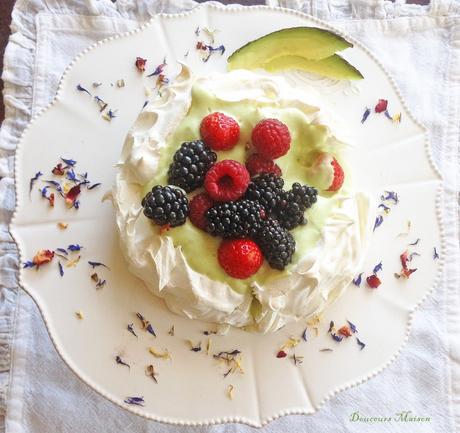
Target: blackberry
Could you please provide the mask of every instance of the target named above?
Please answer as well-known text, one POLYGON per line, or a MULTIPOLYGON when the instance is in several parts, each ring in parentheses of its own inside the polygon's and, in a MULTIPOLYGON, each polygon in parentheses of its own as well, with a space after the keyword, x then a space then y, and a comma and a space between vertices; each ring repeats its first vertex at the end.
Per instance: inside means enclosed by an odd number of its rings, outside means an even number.
POLYGON ((277 205, 283 190, 284 182, 283 178, 272 173, 266 173, 253 177, 246 191, 245 198, 251 200, 256 201, 264 207, 266 211, 270 213, 277 205))
POLYGON ((317 200, 317 191, 315 188, 305 185, 301 185, 298 183, 294 183, 291 190, 282 193, 279 201, 275 210, 276 216, 281 225, 287 229, 290 230, 300 225, 305 225, 307 221, 304 215, 305 210, 311 207, 317 200))
POLYGON ((265 258, 271 267, 275 269, 282 270, 292 261, 292 257, 295 251, 295 241, 292 235, 288 230, 281 226, 277 220, 269 218, 265 221, 264 221, 255 238, 256 243, 258 244, 265 258))
POLYGON ((254 237, 259 230, 265 216, 265 212, 262 206, 255 202, 244 199, 221 203, 209 209, 205 214, 208 221, 206 229, 211 234, 215 236, 220 236, 224 238, 233 238, 254 237))
POLYGON ((175 227, 184 224, 189 211, 188 199, 185 194, 181 190, 167 186, 156 185, 144 198, 141 203, 144 209, 144 215, 156 224, 161 226, 168 225, 175 227))
POLYGON ((174 153, 173 161, 168 170, 168 183, 179 187, 183 189, 188 193, 203 185, 206 173, 216 160, 218 155, 212 151, 200 140, 190 142, 184 142, 178 150, 174 153))

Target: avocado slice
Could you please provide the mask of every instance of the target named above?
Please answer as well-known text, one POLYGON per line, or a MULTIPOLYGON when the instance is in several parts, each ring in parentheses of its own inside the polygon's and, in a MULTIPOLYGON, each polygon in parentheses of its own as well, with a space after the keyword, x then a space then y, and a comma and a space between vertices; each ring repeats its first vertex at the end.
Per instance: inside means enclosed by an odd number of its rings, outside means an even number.
POLYGON ((288 69, 297 69, 315 73, 324 76, 336 79, 341 79, 358 80, 364 78, 360 71, 358 70, 342 57, 336 54, 320 60, 312 60, 302 57, 289 55, 277 57, 268 62, 264 63, 260 67, 270 72, 276 72, 288 69))
POLYGON ((304 57, 313 60, 318 60, 329 57, 338 51, 354 46, 342 37, 327 30, 314 27, 294 27, 273 32, 248 43, 234 52, 228 59, 228 65, 230 70, 237 69, 252 69, 256 65, 268 62, 277 57, 288 55, 304 57))

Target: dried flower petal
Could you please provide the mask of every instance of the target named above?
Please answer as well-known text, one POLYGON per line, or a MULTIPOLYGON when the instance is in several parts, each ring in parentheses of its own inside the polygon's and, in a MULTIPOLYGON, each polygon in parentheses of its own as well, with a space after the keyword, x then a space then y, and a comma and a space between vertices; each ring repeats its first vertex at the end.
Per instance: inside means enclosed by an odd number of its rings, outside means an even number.
POLYGON ((379 99, 379 100, 376 106, 375 107, 375 111, 376 113, 380 113, 384 112, 387 108, 388 104, 388 101, 384 99, 379 99))
POLYGON ((391 208, 382 203, 378 206, 378 208, 382 208, 385 214, 388 214, 390 212, 391 208))
POLYGON ((363 273, 362 271, 358 276, 353 279, 352 282, 355 286, 360 287, 362 281, 362 277, 363 273))
POLYGON ((173 324, 172 326, 168 332, 168 335, 173 336, 175 335, 175 329, 173 324))
POLYGON ((303 362, 304 357, 302 356, 296 356, 295 352, 292 356, 292 357, 294 364, 294 365, 298 366, 296 365, 301 365, 303 362))
POLYGON ((34 183, 44 174, 39 171, 38 171, 33 178, 30 179, 29 192, 31 192, 33 188, 34 183))
POLYGON ((367 285, 371 288, 375 289, 379 287, 381 283, 381 280, 376 276, 378 275, 371 275, 366 278, 367 285))
POLYGON ((347 322, 349 326, 352 333, 358 333, 357 328, 353 323, 348 320, 347 321, 347 322))
POLYGON ((362 124, 365 123, 365 122, 370 114, 371 110, 370 109, 366 107, 366 108, 363 114, 361 121, 362 124))
POLYGON ((300 339, 290 336, 288 340, 281 346, 280 351, 282 351, 285 349, 289 349, 294 347, 298 345, 300 341, 300 339))
POLYGON ((384 191, 384 193, 385 194, 381 195, 381 200, 384 201, 393 201, 393 202, 395 205, 399 203, 399 198, 397 193, 393 191, 384 191))
POLYGON ((106 281, 105 279, 103 280, 99 280, 96 285, 96 289, 100 289, 104 287, 106 285, 106 281))
POLYGON ((88 264, 93 268, 100 266, 102 266, 108 269, 110 269, 105 264, 98 262, 88 261, 88 264))
POLYGON ((79 251, 83 248, 81 245, 77 244, 72 244, 70 245, 69 245, 67 249, 70 251, 74 252, 79 251))
POLYGON ((60 261, 58 261, 58 267, 60 276, 63 277, 64 275, 64 270, 62 265, 60 261))
POLYGON ((144 72, 145 70, 147 59, 141 58, 142 57, 137 57, 135 63, 136 68, 141 72, 144 72))
POLYGON ((76 87, 78 91, 85 92, 89 95, 92 96, 90 92, 82 86, 79 83, 76 87))
POLYGON ((81 191, 80 185, 76 185, 70 189, 65 195, 65 200, 66 204, 69 208, 74 207, 77 201, 77 197, 78 197, 81 191))
POLYGON ((59 229, 64 230, 68 228, 68 223, 60 222, 58 222, 57 225, 59 229))
POLYGON ((151 347, 150 346, 149 351, 153 356, 157 358, 166 360, 168 359, 172 359, 170 354, 168 350, 165 349, 163 352, 157 351, 155 348, 151 347))
POLYGON ((202 56, 202 62, 206 62, 210 59, 211 55, 219 51, 221 55, 223 55, 225 51, 225 49, 224 45, 219 45, 221 46, 214 47, 203 42, 204 41, 198 41, 196 45, 196 49, 204 53, 202 56))
POLYGON ((329 348, 328 348, 324 348, 319 350, 321 352, 331 352, 334 350, 329 348))
POLYGON ((93 190, 92 189, 96 188, 102 184, 100 183, 96 183, 86 188, 89 190, 93 190))
POLYGON ((349 326, 345 325, 340 328, 339 327, 338 333, 343 336, 347 338, 351 336, 352 336, 352 332, 349 326))
POLYGON ((335 326, 334 321, 330 321, 329 327, 327 333, 331 333, 334 330, 335 326))
POLYGON ((116 81, 116 86, 119 88, 123 88, 125 85, 125 83, 123 79, 120 79, 116 81))
POLYGON ((158 374, 155 370, 153 365, 148 365, 145 372, 147 376, 151 377, 154 381, 156 383, 158 383, 158 381, 156 377, 158 374))
POLYGON ((133 325, 132 323, 127 325, 127 330, 136 337, 138 337, 134 330, 133 325))
POLYGON ((440 257, 437 251, 436 247, 433 247, 433 260, 436 260, 440 258, 440 257))
POLYGON ((406 249, 400 256, 401 266, 402 264, 403 269, 407 269, 408 256, 408 252, 406 249))
POLYGON ((419 243, 421 239, 419 238, 417 238, 417 240, 409 244, 409 246, 415 246, 419 244, 417 243, 419 243))
POLYGON ((335 334, 336 333, 331 333, 331 336, 333 340, 339 343, 343 340, 343 336, 335 334))
POLYGON ((145 402, 143 397, 126 397, 124 401, 126 403, 132 405, 144 406, 145 402))
POLYGON ((373 231, 375 231, 377 227, 378 228, 383 222, 383 217, 382 215, 378 215, 375 220, 374 227, 373 226, 373 231))
POLYGON ((147 77, 150 77, 162 74, 162 73, 167 65, 166 62, 162 62, 164 63, 159 64, 151 74, 147 75, 147 77))
POLYGON ((115 357, 116 363, 121 365, 126 366, 130 369, 130 365, 122 360, 122 358, 118 355, 115 357))
POLYGON ((189 343, 190 349, 191 351, 196 352, 200 352, 202 349, 201 345, 201 341, 196 345, 195 346, 191 340, 187 340, 188 345, 189 343))
POLYGON ((84 317, 82 312, 80 311, 76 311, 75 314, 78 319, 82 320, 84 317))
POLYGON ((233 385, 229 384, 227 388, 227 395, 229 399, 233 400, 233 392, 234 388, 233 385))
POLYGON ((382 262, 378 263, 375 267, 374 266, 373 273, 376 274, 380 271, 381 271, 383 267, 382 262))
POLYGON ((283 358, 287 357, 287 353, 283 350, 279 350, 281 351, 278 351, 276 357, 279 358, 283 358))
POLYGON ((401 122, 402 114, 403 113, 397 113, 391 117, 391 120, 396 123, 400 123, 401 122))
POLYGON ((357 336, 356 339, 357 343, 360 347, 360 350, 363 350, 365 348, 366 344, 361 341, 357 336))
POLYGON ((69 267, 73 267, 77 265, 81 258, 81 256, 79 256, 66 262, 65 266, 69 268, 69 267))
POLYGON ((48 250, 41 250, 36 253, 32 260, 32 263, 39 268, 40 266, 48 263, 51 262, 54 256, 54 251, 48 250))
POLYGON ((305 342, 308 341, 307 338, 307 332, 308 328, 305 328, 305 329, 302 334, 302 338, 305 342))

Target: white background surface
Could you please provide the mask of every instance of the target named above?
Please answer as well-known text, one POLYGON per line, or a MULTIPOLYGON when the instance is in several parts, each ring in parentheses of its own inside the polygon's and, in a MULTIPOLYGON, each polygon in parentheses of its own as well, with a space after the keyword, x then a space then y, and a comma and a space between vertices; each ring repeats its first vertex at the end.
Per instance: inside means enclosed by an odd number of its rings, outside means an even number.
MULTIPOLYGON (((398 431, 447 432, 454 431, 454 398, 458 408, 458 342, 455 348, 452 341, 458 329, 458 208, 455 201, 458 188, 458 124, 459 69, 459 21, 454 18, 455 3, 436 3, 430 17, 426 8, 396 6, 381 2, 353 2, 355 7, 347 2, 315 2, 314 9, 305 2, 304 9, 326 19, 341 19, 337 24, 369 46, 393 74, 415 115, 429 127, 435 156, 446 180, 446 222, 450 260, 446 269, 444 281, 416 315, 412 336, 401 357, 381 375, 366 384, 341 394, 312 417, 290 417, 276 421, 267 427, 265 431, 350 431, 398 431), (350 415, 356 411, 365 416, 390 416, 401 410, 410 410, 416 415, 432 417, 430 423, 411 425, 397 423, 368 425, 348 422, 350 415), (393 18, 396 15, 419 15, 425 16, 393 18), (451 387, 457 387, 457 392, 452 396, 451 387), (352 15, 360 20, 344 19, 352 15)), ((14 247, 9 243, 3 243, 1 253, 2 314, 0 328, 3 346, 0 355, 5 371, 9 365, 8 353, 12 349, 13 369, 2 373, 2 392, 6 391, 10 379, 9 393, 3 399, 7 405, 7 432, 158 431, 177 431, 181 429, 149 422, 123 411, 100 397, 78 381, 57 356, 50 342, 35 306, 26 295, 18 294, 13 275, 15 266, 14 247)), ((14 19, 16 33, 6 52, 4 76, 9 119, 4 123, 1 134, 0 152, 5 157, 0 163, 2 210, 1 240, 8 240, 5 223, 14 205, 11 186, 12 150, 31 110, 35 113, 52 99, 63 70, 76 53, 92 42, 136 26, 136 20, 147 19, 151 13, 177 2, 138 2, 138 8, 130 8, 127 2, 120 1, 114 5, 108 1, 67 1, 65 9, 51 0, 45 4, 38 0, 34 2, 18 1, 14 19)), ((223 426, 211 428, 191 428, 190 431, 250 431, 246 426, 223 426)), ((303 2, 289 1, 288 6, 302 6, 303 2)))

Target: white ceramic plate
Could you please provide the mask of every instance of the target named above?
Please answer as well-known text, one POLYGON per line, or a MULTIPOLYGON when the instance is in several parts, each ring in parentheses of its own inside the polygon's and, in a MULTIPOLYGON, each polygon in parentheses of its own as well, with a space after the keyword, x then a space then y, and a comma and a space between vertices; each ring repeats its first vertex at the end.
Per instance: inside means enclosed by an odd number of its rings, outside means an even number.
POLYGON ((114 181, 116 163, 127 131, 139 113, 146 99, 144 87, 155 79, 140 75, 133 65, 136 56, 147 58, 147 74, 167 57, 169 75, 178 67, 174 60, 186 61, 196 73, 225 70, 227 55, 248 41, 278 29, 295 26, 320 26, 341 33, 327 24, 297 12, 266 7, 222 7, 203 5, 186 14, 156 16, 139 30, 98 43, 83 52, 68 68, 53 103, 30 123, 21 140, 16 157, 17 207, 10 229, 18 245, 22 262, 30 260, 39 249, 54 249, 77 243, 84 246, 79 263, 60 276, 56 259, 36 272, 32 269, 20 270, 20 284, 33 298, 41 310, 50 335, 61 357, 84 382, 115 403, 147 418, 178 424, 205 424, 235 421, 260 426, 281 415, 313 413, 336 392, 365 381, 380 372, 397 356, 408 336, 412 314, 434 285, 440 270, 441 260, 433 260, 433 247, 442 254, 442 233, 439 212, 440 177, 432 161, 425 132, 406 107, 393 81, 374 57, 356 41, 344 54, 366 77, 356 86, 324 80, 316 80, 352 131, 359 155, 353 175, 358 185, 364 186, 378 199, 384 190, 396 190, 400 200, 376 231, 363 270, 368 276, 377 262, 383 261, 380 289, 351 286, 343 297, 326 311, 316 337, 313 329, 308 329, 308 342, 302 341, 295 349, 296 356, 304 356, 303 365, 295 366, 290 358, 276 359, 277 350, 291 334, 299 338, 305 328, 305 323, 287 327, 274 334, 262 336, 232 329, 227 336, 212 336, 212 352, 237 349, 242 350, 244 374, 231 374, 224 378, 225 367, 203 352, 191 352, 185 339, 206 344, 207 338, 201 332, 213 326, 173 315, 145 289, 142 283, 128 273, 119 248, 112 204, 100 201, 114 181), (80 210, 67 209, 59 196, 53 209, 37 190, 45 185, 39 180, 29 195, 29 180, 41 169, 46 180, 60 156, 77 159, 76 172, 88 172, 92 182, 103 182, 101 187, 82 193, 80 210), (195 36, 196 27, 217 29, 215 45, 225 44, 225 55, 214 54, 206 64, 198 56, 195 46, 198 40, 210 41, 205 33, 195 36), (327 332, 330 320, 341 326, 347 318, 355 324, 366 347, 361 351, 354 336, 337 344, 327 332), (417 237, 422 240, 410 249, 419 253, 412 263, 419 269, 408 280, 397 280, 393 275, 401 269, 399 256, 417 237), (383 115, 372 113, 363 125, 360 120, 365 107, 373 108, 379 98, 388 99, 390 112, 402 112, 402 122, 394 123, 383 115), (76 90, 77 83, 82 85, 118 110, 116 118, 109 122, 101 118, 95 103, 87 94, 76 90), (95 289, 88 260, 106 263, 111 269, 97 268, 97 273, 108 282, 102 290, 95 289), (157 338, 140 329, 135 312, 141 312, 155 327, 157 338), (166 348, 172 353, 172 361, 156 359, 147 350, 151 345, 159 350, 166 348), (144 396, 145 407, 127 405, 123 401, 127 396, 144 396), (143 372, 147 364, 153 364, 159 373, 157 385, 143 372), (130 369, 114 362, 117 355, 131 365, 130 369), (226 392, 229 384, 234 386, 234 399, 230 401, 226 392), (134 337, 125 327, 133 322, 138 338, 134 337), (406 230, 408 219, 413 223, 407 236, 397 236, 406 230), (59 221, 68 222, 66 231, 56 228, 59 221), (114 83, 123 78, 126 86, 120 89, 114 83), (175 337, 167 334, 172 324, 175 328, 175 337), (77 319, 75 311, 81 311, 85 318, 77 319), (97 89, 91 86, 94 81, 103 83, 97 89), (423 200, 423 213, 417 210, 423 200))

